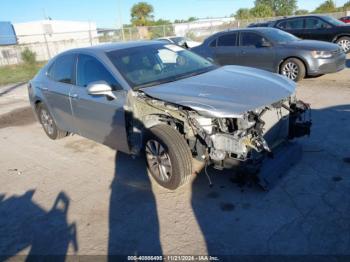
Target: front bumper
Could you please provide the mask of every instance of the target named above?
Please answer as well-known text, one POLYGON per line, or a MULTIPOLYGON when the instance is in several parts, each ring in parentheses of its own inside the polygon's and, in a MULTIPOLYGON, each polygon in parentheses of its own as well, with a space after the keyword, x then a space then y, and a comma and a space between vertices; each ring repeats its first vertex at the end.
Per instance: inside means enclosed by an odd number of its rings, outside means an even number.
POLYGON ((308 75, 318 75, 330 73, 334 73, 343 70, 346 66, 346 57, 345 53, 342 53, 334 57, 325 59, 318 59, 310 58, 308 70, 308 75))
POLYGON ((263 162, 257 175, 258 183, 264 190, 268 190, 272 188, 276 183, 292 166, 296 164, 301 160, 302 156, 302 146, 296 142, 287 142, 281 145, 275 149, 273 158, 266 157, 263 162))

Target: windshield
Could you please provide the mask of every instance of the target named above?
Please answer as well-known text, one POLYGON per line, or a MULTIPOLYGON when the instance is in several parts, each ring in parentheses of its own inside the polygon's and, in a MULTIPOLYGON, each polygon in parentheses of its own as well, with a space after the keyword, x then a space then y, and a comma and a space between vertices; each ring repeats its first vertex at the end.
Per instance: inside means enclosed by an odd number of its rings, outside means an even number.
POLYGON ((173 44, 156 44, 144 46, 136 47, 108 52, 107 55, 111 61, 127 81, 133 89, 141 88, 173 81, 207 72, 216 68, 211 62, 193 53, 173 44))
POLYGON ((345 23, 339 20, 329 16, 322 16, 323 19, 329 23, 336 26, 341 26, 345 25, 345 23))
POLYGON ((278 43, 283 43, 295 41, 299 41, 300 39, 293 35, 284 31, 277 29, 270 29, 272 30, 267 30, 265 31, 265 35, 272 41, 278 43))
POLYGON ((188 38, 182 37, 171 37, 170 39, 175 43, 177 44, 182 43, 186 41, 192 41, 188 38))

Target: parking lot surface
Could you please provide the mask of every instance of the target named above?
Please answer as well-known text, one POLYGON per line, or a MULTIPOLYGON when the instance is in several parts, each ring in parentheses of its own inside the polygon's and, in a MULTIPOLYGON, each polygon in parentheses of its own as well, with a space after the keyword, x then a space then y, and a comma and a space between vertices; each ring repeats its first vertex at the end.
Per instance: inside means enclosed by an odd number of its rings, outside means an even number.
POLYGON ((50 140, 36 121, 29 107, 25 85, 13 85, 0 87, 0 255, 10 258, 19 254, 69 254, 92 255, 119 254, 129 255, 142 254, 157 255, 162 254, 273 255, 303 255, 307 254, 350 255, 350 68, 338 73, 304 80, 298 84, 297 96, 312 105, 313 128, 311 137, 298 140, 303 146, 302 160, 287 171, 274 188, 265 193, 256 185, 237 186, 232 171, 219 172, 213 169, 208 170, 214 184, 211 188, 204 173, 194 176, 191 183, 173 192, 161 188, 148 178, 143 158, 135 159, 78 136, 72 136, 56 141, 50 140))

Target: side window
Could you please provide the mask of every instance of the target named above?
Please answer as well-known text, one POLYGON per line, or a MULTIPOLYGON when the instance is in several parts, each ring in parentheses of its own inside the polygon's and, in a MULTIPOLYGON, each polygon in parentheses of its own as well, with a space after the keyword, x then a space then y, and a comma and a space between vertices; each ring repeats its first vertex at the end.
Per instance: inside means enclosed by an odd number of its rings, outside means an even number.
POLYGON ((216 47, 217 43, 217 38, 212 41, 211 42, 209 45, 211 47, 216 47))
POLYGON ((325 22, 320 19, 316 18, 307 18, 305 21, 305 28, 308 29, 314 29, 329 28, 330 26, 325 22))
POLYGON ((77 86, 87 87, 90 83, 98 81, 105 81, 115 90, 122 89, 118 83, 112 75, 107 70, 102 63, 95 58, 91 56, 87 55, 79 55, 78 59, 77 74, 77 86))
POLYGON ((248 32, 244 32, 242 33, 241 34, 240 41, 240 45, 243 46, 257 47, 261 47, 263 42, 264 42, 268 41, 264 39, 265 38, 257 34, 248 32))
POLYGON ((74 67, 76 59, 75 60, 76 56, 74 55, 64 55, 56 59, 53 64, 49 69, 48 72, 48 76, 55 81, 70 84, 74 84, 74 67))
POLYGON ((303 29, 303 19, 290 19, 292 20, 288 20, 280 22, 277 26, 278 28, 285 29, 303 29))
POLYGON ((277 25, 277 27, 282 29, 286 29, 287 22, 285 21, 281 21, 283 22, 279 22, 277 25))
POLYGON ((236 46, 237 34, 235 33, 231 33, 220 36, 217 40, 217 46, 236 46))

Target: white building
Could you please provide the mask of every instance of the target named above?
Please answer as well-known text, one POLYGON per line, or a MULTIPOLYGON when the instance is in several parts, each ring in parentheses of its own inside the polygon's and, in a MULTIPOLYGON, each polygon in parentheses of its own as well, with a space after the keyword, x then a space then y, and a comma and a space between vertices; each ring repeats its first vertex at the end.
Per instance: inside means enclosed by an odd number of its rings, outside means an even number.
POLYGON ((192 22, 186 23, 184 23, 174 24, 174 31, 175 35, 180 36, 186 36, 187 33, 191 32, 197 37, 206 36, 211 34, 215 32, 223 26, 228 25, 234 22, 235 21, 235 17, 230 17, 226 18, 217 18, 199 19, 192 22))
POLYGON ((16 35, 18 41, 18 45, 4 46, 0 47, 0 65, 17 64, 22 62, 21 52, 26 48, 27 48, 36 53, 36 57, 38 61, 46 61, 59 53, 69 49, 76 48, 85 47, 97 44, 99 41, 95 22, 62 21, 58 20, 41 20, 22 23, 15 23, 13 24, 16 35))
POLYGON ((96 22, 65 21, 57 20, 40 20, 38 21, 34 21, 22 23, 14 23, 13 25, 18 39, 18 43, 22 44, 46 42, 46 41, 50 42, 66 40, 76 40, 83 39, 88 40, 92 39, 97 38, 96 22))

